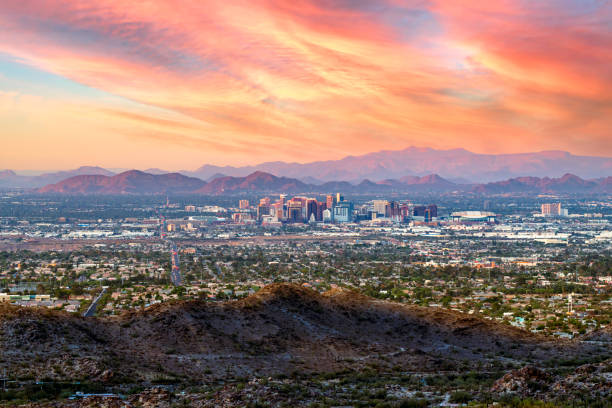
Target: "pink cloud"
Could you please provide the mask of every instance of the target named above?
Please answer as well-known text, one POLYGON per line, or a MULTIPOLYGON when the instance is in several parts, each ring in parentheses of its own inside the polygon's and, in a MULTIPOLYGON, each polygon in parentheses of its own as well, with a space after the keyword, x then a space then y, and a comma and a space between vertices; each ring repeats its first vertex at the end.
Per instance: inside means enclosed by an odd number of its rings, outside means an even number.
MULTIPOLYGON (((121 2, 113 0, 59 2, 50 0, 13 2, 0 6, 0 51, 42 69, 137 102, 191 117, 189 125, 162 120, 155 122, 159 129, 157 140, 180 144, 181 137, 193 146, 211 150, 211 159, 226 151, 213 139, 220 136, 236 150, 232 158, 246 157, 256 146, 266 159, 309 160, 414 144, 501 152, 556 148, 583 153, 612 154, 612 146, 606 140, 610 129, 612 82, 609 21, 612 17, 610 6, 589 10, 569 2, 566 8, 547 2, 524 2, 428 1, 398 2, 300 0, 293 3, 279 0, 171 2, 121 2)), ((147 137, 139 128, 140 118, 116 106, 108 116, 131 126, 138 138, 147 137)))

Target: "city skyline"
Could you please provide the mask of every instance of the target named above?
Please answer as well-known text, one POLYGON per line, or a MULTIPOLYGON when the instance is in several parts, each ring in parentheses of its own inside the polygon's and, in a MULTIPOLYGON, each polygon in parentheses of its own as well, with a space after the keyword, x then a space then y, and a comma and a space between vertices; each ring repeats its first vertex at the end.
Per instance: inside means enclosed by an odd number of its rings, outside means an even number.
POLYGON ((610 128, 612 113, 609 41, 612 8, 608 2, 499 2, 383 1, 304 1, 288 4, 271 0, 193 3, 162 1, 126 4, 110 0, 90 2, 27 1, 0 5, 0 118, 3 124, 0 169, 68 169, 92 163, 110 168, 139 168, 190 169, 206 163, 237 166, 278 160, 302 163, 414 146, 442 149, 463 148, 474 152, 491 154, 562 150, 579 155, 612 156, 610 128))

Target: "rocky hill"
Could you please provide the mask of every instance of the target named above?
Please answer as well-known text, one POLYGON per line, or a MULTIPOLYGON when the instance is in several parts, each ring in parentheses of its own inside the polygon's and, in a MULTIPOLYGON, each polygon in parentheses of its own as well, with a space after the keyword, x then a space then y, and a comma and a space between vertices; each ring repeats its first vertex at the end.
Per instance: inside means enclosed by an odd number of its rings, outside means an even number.
POLYGON ((245 177, 237 177, 225 176, 214 179, 195 192, 199 194, 217 194, 258 191, 259 192, 303 192, 309 190, 309 186, 299 180, 282 177, 277 177, 268 173, 257 171, 245 177))
POLYGON ((76 169, 42 174, 33 176, 19 175, 13 171, 10 170, 0 171, 0 188, 39 188, 49 184, 57 183, 68 178, 83 175, 94 175, 113 176, 115 173, 100 167, 94 166, 83 166, 76 169))
POLYGON ((573 174, 566 174, 561 177, 555 178, 522 177, 496 182, 478 185, 474 187, 472 191, 480 193, 496 194, 516 192, 517 193, 577 193, 600 192, 612 192, 606 179, 599 181, 595 181, 585 180, 573 174))
MULTIPOLYGON (((504 367, 539 366, 551 361, 572 358, 599 358, 609 349, 596 342, 577 342, 554 340, 478 317, 445 310, 375 300, 351 291, 336 289, 322 294, 293 284, 276 284, 264 288, 255 294, 242 300, 230 302, 187 301, 159 304, 112 318, 84 318, 60 312, 0 305, 0 347, 8 375, 25 385, 41 380, 53 382, 85 381, 109 387, 135 385, 149 387, 159 384, 203 384, 239 378, 254 379, 248 393, 265 395, 270 389, 257 379, 284 376, 318 376, 327 373, 378 373, 383 376, 395 372, 434 376, 444 373, 480 372, 493 373, 504 367)), ((215 398, 239 398, 237 403, 223 406, 239 406, 244 390, 231 388, 217 389, 215 398)), ((197 406, 216 406, 208 400, 197 406)), ((273 394, 286 403, 291 399, 273 394)), ((508 376, 507 383, 516 383, 508 376)))
POLYGON ((157 175, 134 170, 130 170, 113 176, 95 175, 84 175, 72 177, 55 184, 48 185, 37 190, 40 193, 90 194, 155 194, 178 193, 191 193, 205 185, 207 183, 199 179, 182 175, 178 173, 172 173, 157 175))
POLYGON ((384 365, 400 364, 407 369, 439 370, 441 364, 451 369, 460 363, 491 363, 502 354, 506 359, 529 362, 553 358, 561 351, 567 355, 590 352, 569 342, 552 341, 518 329, 480 318, 440 309, 431 309, 374 300, 349 291, 336 290, 323 294, 294 285, 272 285, 241 301, 221 303, 191 301, 156 305, 142 311, 130 312, 114 319, 88 319, 46 310, 24 309, 3 305, 0 310, 1 347, 12 371, 22 376, 46 376, 58 379, 87 374, 96 378, 116 375, 127 376, 138 383, 166 375, 175 378, 212 373, 220 376, 231 372, 238 375, 287 372, 295 370, 312 371, 336 370, 376 361, 384 365))

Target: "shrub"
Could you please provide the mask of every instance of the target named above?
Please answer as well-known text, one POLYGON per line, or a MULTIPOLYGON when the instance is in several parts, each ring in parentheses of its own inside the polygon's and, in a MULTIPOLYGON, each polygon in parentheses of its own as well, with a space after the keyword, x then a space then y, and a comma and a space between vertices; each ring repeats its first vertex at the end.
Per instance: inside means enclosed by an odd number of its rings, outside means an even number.
POLYGON ((449 401, 452 403, 467 403, 473 399, 471 394, 463 391, 457 391, 453 393, 452 393, 449 401))

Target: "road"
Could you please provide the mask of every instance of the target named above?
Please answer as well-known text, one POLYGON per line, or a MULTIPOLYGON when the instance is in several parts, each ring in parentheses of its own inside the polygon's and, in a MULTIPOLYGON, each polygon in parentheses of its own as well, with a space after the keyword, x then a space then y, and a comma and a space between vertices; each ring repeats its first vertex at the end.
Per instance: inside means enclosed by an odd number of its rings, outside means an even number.
POLYGON ((180 262, 179 258, 178 251, 176 244, 172 243, 171 262, 172 260, 171 273, 171 280, 174 286, 181 286, 180 262))
POLYGON ((107 287, 103 287, 102 291, 98 294, 98 296, 94 299, 92 303, 83 315, 83 317, 91 317, 95 314, 98 303, 104 294, 105 294, 107 287))

